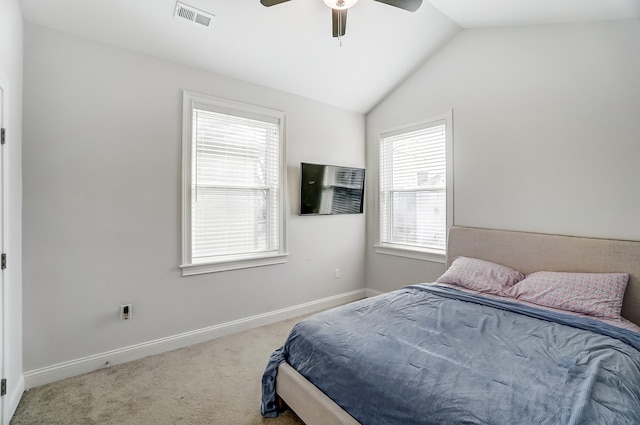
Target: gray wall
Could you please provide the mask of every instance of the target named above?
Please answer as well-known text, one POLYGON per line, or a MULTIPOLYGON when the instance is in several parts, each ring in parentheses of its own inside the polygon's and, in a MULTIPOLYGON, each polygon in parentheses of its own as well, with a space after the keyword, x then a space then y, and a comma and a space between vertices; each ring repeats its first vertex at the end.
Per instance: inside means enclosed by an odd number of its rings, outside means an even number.
POLYGON ((4 316, 5 328, 3 353, 4 357, 4 376, 7 380, 7 394, 4 398, 4 423, 9 423, 9 419, 17 406, 24 388, 22 373, 22 200, 22 162, 21 155, 22 133, 23 47, 23 28, 21 12, 17 0, 0 0, 0 85, 3 89, 4 97, 3 125, 7 131, 7 143, 4 148, 6 169, 4 174, 7 178, 5 199, 7 200, 5 221, 4 250, 7 254, 8 266, 3 272, 4 278, 4 304, 1 310, 4 316))
POLYGON ((326 217, 298 217, 298 163, 305 161, 364 167, 365 161, 365 116, 288 94, 151 58, 26 23, 25 32, 24 221, 24 370, 28 371, 100 353, 354 291, 365 288, 365 215, 326 217), (180 269, 180 216, 182 89, 199 92, 285 111, 288 125, 287 141, 289 198, 288 231, 289 258, 287 264, 181 278, 180 269), (120 321, 117 313, 122 303, 133 303, 133 320, 120 321), (334 279, 334 268, 341 268, 341 279, 334 279))
MULTIPOLYGON (((377 145, 379 132, 398 125, 431 117, 453 110, 454 178, 454 221, 457 225, 623 239, 640 239, 640 191, 637 186, 640 147, 640 20, 593 24, 557 25, 463 31, 367 116, 367 162, 370 183, 377 178, 377 145)), ((367 238, 367 286, 374 290, 387 291, 412 282, 434 281, 443 271, 444 265, 376 254, 372 248, 375 238, 374 185, 369 183, 367 238)))

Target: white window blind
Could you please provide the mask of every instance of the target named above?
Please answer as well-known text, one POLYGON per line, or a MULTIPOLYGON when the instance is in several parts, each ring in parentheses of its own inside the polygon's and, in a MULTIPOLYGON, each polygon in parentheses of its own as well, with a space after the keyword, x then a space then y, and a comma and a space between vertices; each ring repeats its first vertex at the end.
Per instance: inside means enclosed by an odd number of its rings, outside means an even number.
POLYGON ((183 246, 188 252, 183 254, 183 266, 213 263, 234 262, 234 266, 198 272, 214 271, 253 266, 257 264, 243 264, 244 260, 283 254, 283 226, 282 187, 283 151, 282 116, 257 113, 249 107, 235 109, 217 102, 204 102, 200 101, 186 102, 187 115, 190 119, 190 131, 186 134, 190 159, 185 190, 189 190, 188 207, 183 211, 191 218, 183 223, 189 239, 183 246))
POLYGON ((389 244, 402 247, 444 251, 446 247, 447 207, 447 153, 446 122, 444 119, 396 131, 382 135, 380 149, 380 192, 379 196, 380 238, 381 245, 389 244))

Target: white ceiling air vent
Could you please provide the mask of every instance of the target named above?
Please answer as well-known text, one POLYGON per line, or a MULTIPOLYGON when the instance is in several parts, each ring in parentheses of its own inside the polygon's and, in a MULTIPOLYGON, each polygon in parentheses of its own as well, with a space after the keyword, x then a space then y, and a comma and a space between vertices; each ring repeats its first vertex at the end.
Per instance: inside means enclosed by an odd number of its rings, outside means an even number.
POLYGON ((206 12, 202 11, 198 9, 180 2, 177 2, 174 14, 174 17, 180 17, 188 20, 202 25, 208 27, 212 25, 215 18, 215 16, 206 12))

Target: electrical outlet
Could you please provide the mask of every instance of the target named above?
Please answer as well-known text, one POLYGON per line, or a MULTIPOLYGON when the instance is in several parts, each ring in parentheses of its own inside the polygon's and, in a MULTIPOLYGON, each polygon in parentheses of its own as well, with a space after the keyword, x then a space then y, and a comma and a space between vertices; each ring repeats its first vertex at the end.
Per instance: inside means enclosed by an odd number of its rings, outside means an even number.
POLYGON ((120 308, 120 319, 123 320, 127 320, 132 318, 132 306, 131 304, 127 304, 125 305, 121 305, 120 308))
POLYGON ((338 268, 337 267, 334 271, 334 277, 335 279, 339 279, 340 277, 340 269, 338 268))

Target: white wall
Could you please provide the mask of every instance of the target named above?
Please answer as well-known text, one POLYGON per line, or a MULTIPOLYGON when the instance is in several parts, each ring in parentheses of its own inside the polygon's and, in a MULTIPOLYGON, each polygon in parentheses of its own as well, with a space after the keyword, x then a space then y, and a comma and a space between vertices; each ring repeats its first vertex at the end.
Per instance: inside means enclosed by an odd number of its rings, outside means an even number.
POLYGON ((131 346, 354 291, 364 294, 365 216, 297 217, 299 162, 305 161, 364 167, 365 159, 365 116, 288 94, 151 58, 26 23, 25 29, 24 198, 24 367, 27 372, 131 346), (290 209, 288 217, 289 258, 286 264, 181 278, 180 269, 181 102, 184 89, 286 111, 288 127, 287 144, 290 209), (133 320, 119 321, 119 305, 132 303, 133 320), (341 279, 332 277, 335 267, 341 268, 341 279))
MULTIPOLYGON (((640 191, 637 186, 640 153, 640 20, 596 23, 462 31, 459 35, 367 116, 367 161, 370 183, 377 178, 377 145, 379 132, 398 125, 439 115, 453 109, 454 179, 454 222, 458 225, 600 237, 640 240, 640 191)), ((368 193, 367 256, 367 284, 370 289, 385 291, 413 282, 435 280, 443 271, 443 265, 376 254, 371 247, 375 239, 375 223, 373 211, 374 184, 370 184, 368 193)))
POLYGON ((0 83, 3 87, 5 96, 4 125, 7 131, 7 143, 5 147, 7 170, 7 205, 5 250, 8 258, 8 267, 4 272, 5 316, 6 326, 4 354, 5 368, 3 378, 7 378, 7 394, 3 399, 4 406, 3 417, 0 423, 9 423, 9 419, 15 410, 24 389, 24 382, 22 378, 22 200, 22 165, 21 152, 22 138, 23 38, 22 17, 17 0, 0 0, 0 83))

